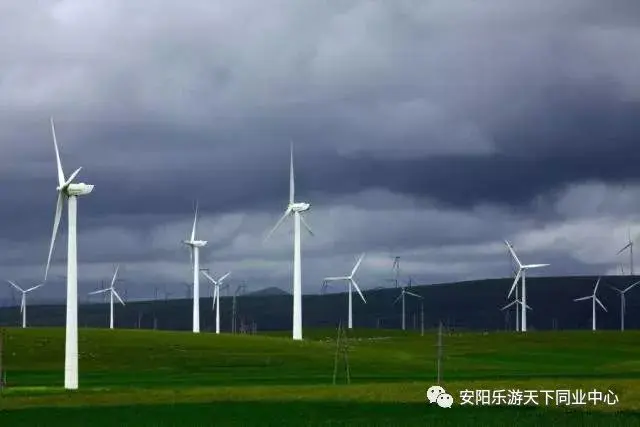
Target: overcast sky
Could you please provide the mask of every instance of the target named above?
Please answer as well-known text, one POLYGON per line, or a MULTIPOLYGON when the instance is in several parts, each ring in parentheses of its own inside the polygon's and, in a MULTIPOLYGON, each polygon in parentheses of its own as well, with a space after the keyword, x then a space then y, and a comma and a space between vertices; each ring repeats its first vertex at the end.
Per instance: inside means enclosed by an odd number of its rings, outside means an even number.
MULTIPOLYGON (((80 294, 92 291, 119 264, 129 297, 153 296, 155 285, 183 297, 191 275, 188 250, 181 242, 190 231, 195 198, 201 204, 198 237, 209 242, 200 259, 216 276, 232 269, 231 283, 245 282, 251 291, 273 285, 291 291, 292 225, 290 220, 265 244, 261 240, 287 206, 289 141, 294 141, 297 199, 313 205, 305 217, 316 235, 303 234, 303 292, 318 293, 324 276, 347 274, 361 251, 367 253, 358 276, 363 289, 389 285, 394 256, 400 256, 401 275, 425 283, 508 276, 511 266, 502 238, 510 239, 525 263, 549 262, 552 266, 533 275, 616 274, 622 261, 628 274, 628 257, 615 254, 626 243, 628 228, 635 236, 640 204, 640 2, 619 0, 503 1, 406 0, 386 1, 203 0, 181 1, 68 0, 64 1, 7 0, 0 5, 0 273, 27 286, 43 278, 55 207, 56 167, 48 117, 53 114, 66 175, 82 165, 77 181, 96 185, 93 193, 79 200, 78 246, 80 294)), ((66 207, 49 280, 39 296, 63 297, 66 260, 66 207)))

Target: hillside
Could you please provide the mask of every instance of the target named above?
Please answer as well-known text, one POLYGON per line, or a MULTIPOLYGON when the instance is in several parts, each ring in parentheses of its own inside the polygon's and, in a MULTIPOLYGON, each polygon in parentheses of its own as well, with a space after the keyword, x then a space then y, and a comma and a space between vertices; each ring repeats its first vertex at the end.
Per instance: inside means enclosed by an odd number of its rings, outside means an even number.
MULTIPOLYGON (((483 330, 514 329, 514 311, 503 312, 499 309, 508 302, 506 296, 513 279, 505 278, 455 283, 415 286, 411 289, 424 297, 425 328, 435 327, 439 321, 452 328, 483 330)), ((591 294, 596 278, 591 276, 527 278, 528 304, 534 309, 528 313, 529 329, 578 329, 591 328, 591 305, 589 301, 573 302, 574 298, 591 294)), ((172 330, 191 330, 191 299, 130 302, 124 307, 116 305, 116 326, 122 328, 154 328, 172 330)), ((291 329, 292 295, 245 295, 237 298, 238 325, 256 323, 257 331, 274 330, 287 330, 291 329)), ((391 288, 364 292, 368 304, 363 304, 358 298, 354 298, 354 326, 364 328, 401 328, 401 304, 392 305, 400 290, 391 288)), ((347 294, 303 295, 303 327, 335 327, 340 320, 345 321, 347 314, 347 294)), ((598 329, 618 329, 620 320, 620 296, 607 285, 615 285, 621 287, 631 282, 631 276, 605 276, 597 296, 608 309, 608 313, 599 309, 597 315, 598 329)), ((65 308, 61 305, 28 306, 28 323, 34 326, 64 326, 65 308)), ((86 327, 105 327, 108 323, 108 304, 82 304, 79 309, 79 325, 86 327)), ((640 286, 627 294, 626 329, 640 328, 640 286)), ((420 328, 420 301, 414 298, 407 298, 406 306, 407 328, 420 328)), ((201 298, 202 330, 213 330, 215 321, 210 298, 201 298)), ((232 297, 221 297, 221 318, 223 331, 231 331, 232 297)), ((0 325, 18 325, 20 320, 18 307, 0 308, 0 325)))

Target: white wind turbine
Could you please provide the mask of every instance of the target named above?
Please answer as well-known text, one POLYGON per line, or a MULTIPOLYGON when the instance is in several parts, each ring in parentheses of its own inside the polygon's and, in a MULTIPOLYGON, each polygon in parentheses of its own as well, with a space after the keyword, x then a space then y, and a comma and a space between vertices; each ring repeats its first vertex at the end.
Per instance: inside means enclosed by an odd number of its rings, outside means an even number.
POLYGON ((629 249, 630 261, 630 275, 634 276, 634 257, 633 253, 634 241, 631 236, 631 232, 629 228, 628 235, 628 243, 618 251, 616 255, 622 254, 625 250, 629 249))
POLYGON ((213 308, 216 312, 216 334, 220 334, 220 294, 221 286, 223 282, 232 272, 228 272, 217 280, 213 279, 206 271, 202 271, 203 275, 212 283, 214 287, 213 304, 213 308))
POLYGON ((616 290, 620 295, 621 299, 621 323, 620 330, 624 332, 624 328, 625 324, 624 325, 626 306, 626 299, 625 294, 634 287, 640 283, 640 281, 636 281, 623 290, 620 289, 614 286, 611 287, 616 290))
POLYGON ((198 211, 198 204, 196 201, 194 220, 191 235, 189 240, 185 240, 182 242, 190 247, 190 255, 192 263, 193 275, 193 333, 200 333, 200 320, 199 301, 200 303, 199 274, 200 270, 199 265, 199 249, 207 244, 208 241, 196 240, 196 231, 198 211))
POLYGON ((592 295, 587 296, 574 299, 574 302, 585 300, 592 299, 592 330, 595 331, 596 329, 596 302, 606 313, 607 310, 600 300, 597 298, 596 293, 601 279, 598 278, 592 295))
POLYGON ((103 289, 89 293, 89 295, 94 295, 103 293, 110 292, 110 329, 114 329, 114 295, 120 303, 124 306, 125 304, 124 302, 117 292, 114 287, 116 280, 117 275, 119 268, 119 264, 115 271, 109 288, 103 289))
POLYGON ((287 208, 282 216, 266 236, 264 240, 266 242, 275 231, 289 215, 293 215, 294 219, 294 238, 293 277, 293 321, 292 334, 294 340, 302 340, 302 299, 301 266, 301 235, 300 224, 302 223, 311 235, 313 235, 312 230, 306 222, 302 214, 310 209, 310 204, 303 202, 295 202, 295 189, 293 159, 293 144, 291 144, 290 161, 290 181, 289 202, 287 208))
MULTIPOLYGON (((518 271, 507 298, 510 297, 516 287, 518 280, 522 277, 521 286, 521 300, 520 300, 522 307, 528 307, 526 296, 526 272, 530 269, 545 267, 551 264, 533 264, 523 265, 520 261, 515 252, 511 243, 506 240, 504 241, 518 266, 518 271)), ((520 329, 523 333, 527 331, 527 309, 521 309, 521 316, 520 329)))
POLYGON ((365 304, 366 300, 356 282, 353 278, 363 259, 365 255, 363 252, 359 258, 356 263, 351 272, 349 276, 333 277, 328 277, 323 280, 324 283, 335 281, 341 281, 343 280, 348 282, 348 328, 351 329, 353 328, 353 323, 352 292, 354 287, 362 299, 365 304))
POLYGON ((13 281, 7 280, 8 283, 21 293, 21 300, 20 311, 22 315, 22 328, 26 328, 26 294, 34 290, 43 286, 43 284, 39 284, 33 287, 24 290, 20 287, 13 281))
POLYGON ((78 323, 77 262, 77 197, 87 195, 92 192, 94 185, 82 183, 72 183, 73 179, 77 176, 81 168, 76 169, 66 180, 62 167, 56 137, 53 117, 50 121, 56 157, 57 167, 58 185, 56 189, 58 194, 52 235, 47 263, 45 271, 44 282, 46 282, 56 236, 62 213, 65 197, 68 204, 67 274, 66 317, 65 358, 65 377, 64 384, 65 389, 74 390, 78 388, 78 323))
POLYGON ((401 287, 401 292, 397 299, 395 300, 393 304, 396 304, 401 298, 402 304, 402 330, 406 330, 405 308, 405 296, 407 295, 421 299, 423 299, 423 297, 421 296, 406 290, 406 286, 401 287))

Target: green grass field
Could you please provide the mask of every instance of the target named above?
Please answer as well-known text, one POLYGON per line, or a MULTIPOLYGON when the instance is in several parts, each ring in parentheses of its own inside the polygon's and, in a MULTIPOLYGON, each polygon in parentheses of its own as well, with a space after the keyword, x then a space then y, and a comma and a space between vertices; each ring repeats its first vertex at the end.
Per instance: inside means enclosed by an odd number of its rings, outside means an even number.
MULTIPOLYGON (((355 330, 349 334, 351 384, 332 385, 335 350, 335 331, 306 329, 304 342, 293 342, 287 333, 252 336, 139 330, 115 330, 79 329, 80 391, 67 393, 63 389, 64 329, 6 329, 4 359, 8 385, 0 399, 0 426, 108 426, 311 425, 422 425, 551 425, 556 422, 571 425, 640 426, 640 359, 638 355, 640 332, 632 331, 496 333, 444 334, 443 385, 454 397, 454 407, 446 410, 425 402, 425 390, 436 381, 436 333, 424 333, 378 330, 355 330), (509 389, 532 390, 581 389, 586 391, 594 389, 615 391, 619 403, 567 407, 459 406, 459 391, 509 389)), ((342 369, 338 381, 345 382, 342 369)))

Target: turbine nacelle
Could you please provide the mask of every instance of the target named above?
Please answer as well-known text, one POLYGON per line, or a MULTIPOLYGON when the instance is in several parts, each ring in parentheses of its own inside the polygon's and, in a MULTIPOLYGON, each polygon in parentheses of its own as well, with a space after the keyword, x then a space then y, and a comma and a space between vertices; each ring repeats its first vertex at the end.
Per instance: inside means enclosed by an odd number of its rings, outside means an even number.
POLYGON ((289 209, 293 212, 304 212, 309 210, 310 208, 310 204, 308 203, 303 202, 299 202, 297 203, 293 203, 289 205, 289 209))
POLYGON ((93 191, 94 185, 82 183, 71 183, 66 187, 65 192, 68 196, 81 196, 90 194, 93 191))
POLYGON ((190 246, 195 247, 203 247, 207 245, 208 241, 198 240, 184 240, 183 243, 190 246))

